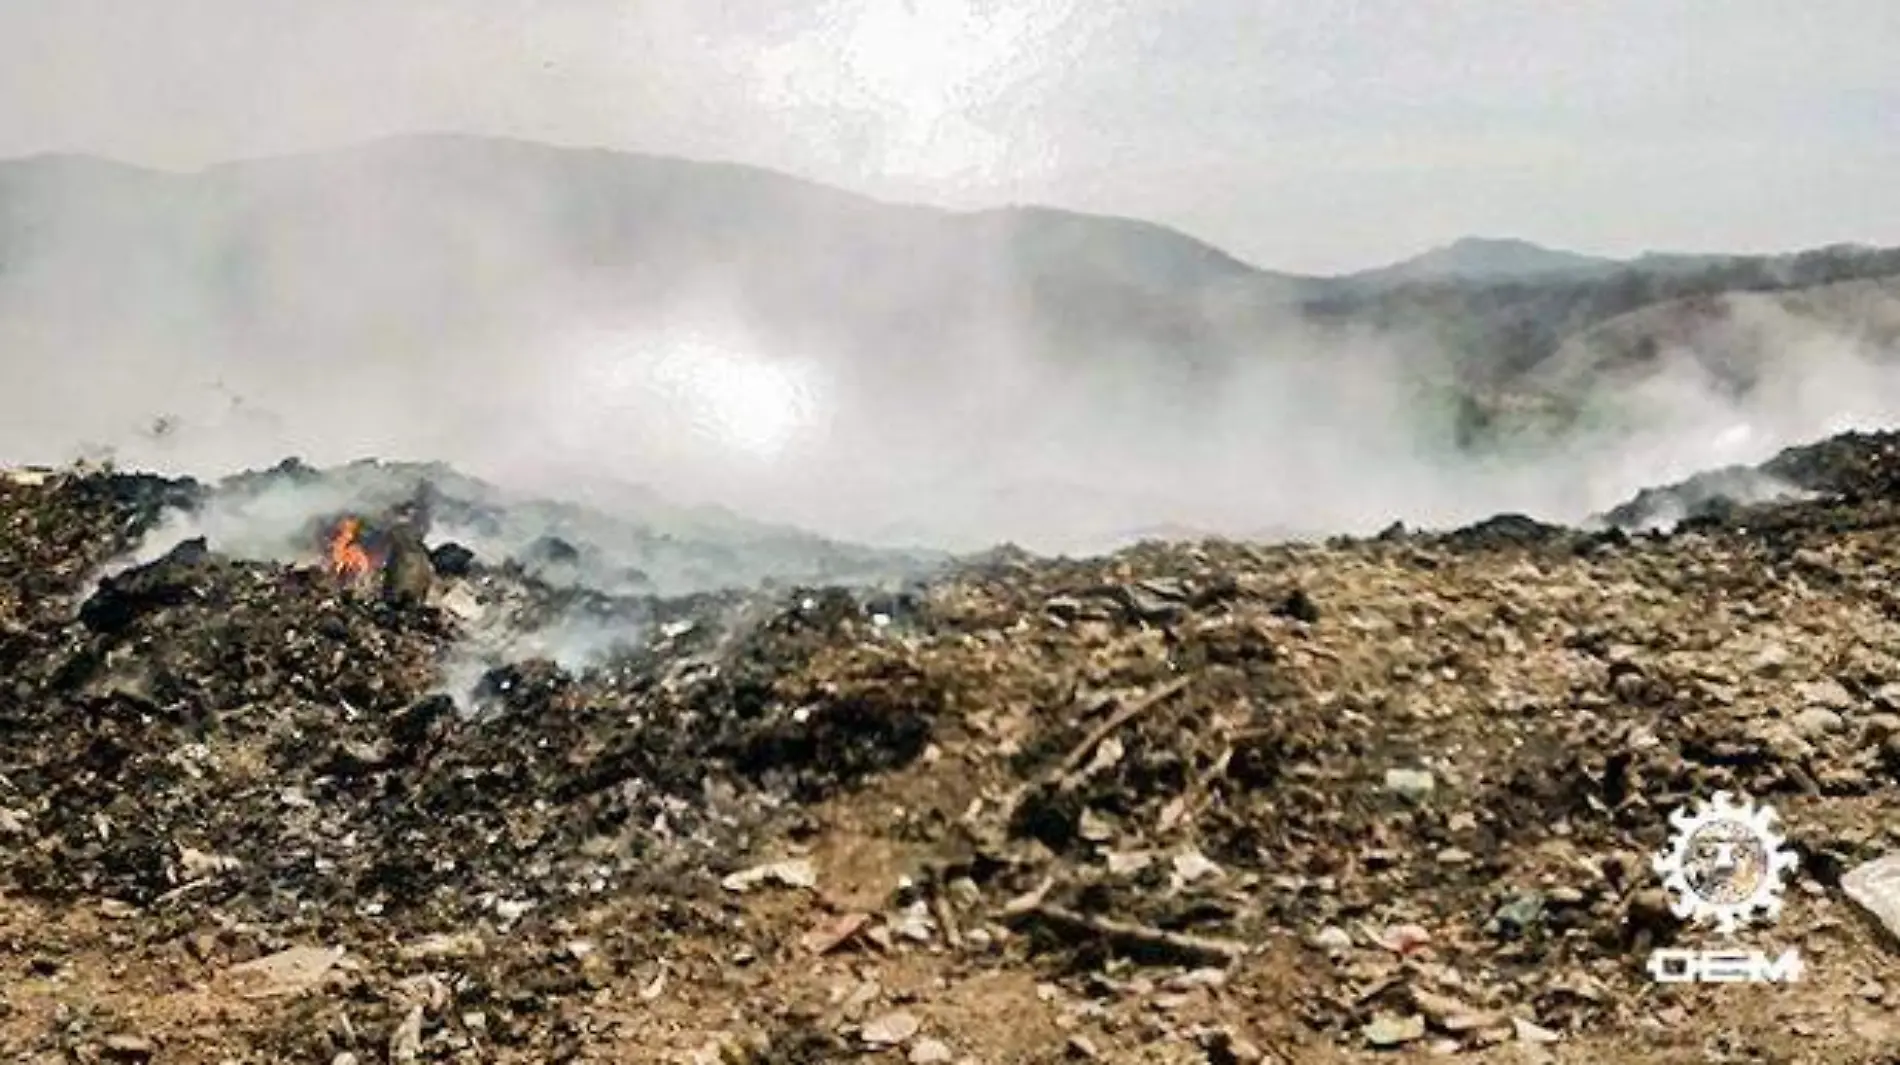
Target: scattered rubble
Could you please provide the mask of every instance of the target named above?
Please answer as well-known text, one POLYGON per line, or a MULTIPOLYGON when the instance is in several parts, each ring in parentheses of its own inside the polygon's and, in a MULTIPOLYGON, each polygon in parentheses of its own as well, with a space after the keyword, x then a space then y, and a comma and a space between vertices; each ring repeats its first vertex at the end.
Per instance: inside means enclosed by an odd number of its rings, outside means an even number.
MULTIPOLYGON (((574 1059, 678 1061, 1323 1061, 1332 1055, 1517 1052, 1526 1059, 1687 1060, 1737 1022, 1788 1060, 1870 1060, 1894 1027, 1883 856, 1900 848, 1890 815, 1900 772, 1900 449, 1885 437, 1847 437, 1770 464, 1806 496, 1699 511, 1667 531, 1568 531, 1509 516, 1456 532, 1313 544, 1144 544, 1102 559, 1045 560, 1000 550, 915 585, 734 589, 672 598, 565 586, 445 535, 447 504, 400 497, 319 516, 301 557, 260 558, 222 548, 214 527, 153 550, 147 534, 206 496, 204 485, 90 470, 0 479, 0 966, 0 1045, 24 1059, 409 1061, 574 1059), (1722 789, 1773 802, 1802 863, 1779 923, 1761 935, 1811 953, 1804 983, 1740 1021, 1704 1007, 1732 988, 1654 988, 1642 963, 1655 946, 1716 942, 1674 917, 1649 868, 1673 809, 1722 789), (519 652, 521 632, 574 616, 613 636, 580 661, 519 652)), ((558 543, 537 543, 536 566, 574 564, 558 543)))

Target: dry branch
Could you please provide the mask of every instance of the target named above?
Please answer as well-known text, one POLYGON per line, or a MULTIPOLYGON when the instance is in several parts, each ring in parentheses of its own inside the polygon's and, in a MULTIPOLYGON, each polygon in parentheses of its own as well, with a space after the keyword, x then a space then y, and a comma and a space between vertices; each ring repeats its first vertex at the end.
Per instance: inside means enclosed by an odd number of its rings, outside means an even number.
POLYGON ((1072 937, 1098 936, 1129 953, 1167 959, 1192 966, 1229 966, 1247 955, 1247 946, 1239 942, 1180 933, 1145 925, 1080 913, 1058 905, 1044 903, 1000 916, 1005 922, 1039 922, 1058 932, 1072 937))
POLYGON ((1136 700, 1121 707, 1087 735, 1058 765, 1051 775, 1052 780, 1065 788, 1073 785, 1071 779, 1075 771, 1084 764, 1096 747, 1109 736, 1136 718, 1166 701, 1186 688, 1190 679, 1184 676, 1169 682, 1136 700))

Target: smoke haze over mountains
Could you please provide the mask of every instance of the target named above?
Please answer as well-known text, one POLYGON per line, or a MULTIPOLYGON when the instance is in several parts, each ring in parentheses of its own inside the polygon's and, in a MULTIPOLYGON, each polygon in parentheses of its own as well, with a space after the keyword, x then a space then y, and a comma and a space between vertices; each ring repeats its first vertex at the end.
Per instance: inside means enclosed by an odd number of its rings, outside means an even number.
MULTIPOLYGON (((1574 522, 1651 485, 1894 413, 1896 386, 1884 365, 1898 298, 1891 283, 1863 280, 1851 298, 1720 297, 1734 312, 1684 311, 1658 295, 1648 323, 1581 330, 1533 368, 1577 396, 1615 399, 1609 424, 1570 426, 1561 439, 1472 449, 1456 445, 1461 399, 1486 372, 1487 341, 1446 341, 1436 291, 1489 292, 1496 278, 1441 273, 1390 294, 1388 273, 1324 280, 1262 272, 1166 228, 1030 209, 965 213, 879 203, 762 171, 469 138, 428 137, 172 176, 83 159, 39 159, 0 165, 0 220, 8 253, 0 280, 0 320, 10 372, 3 446, 12 460, 60 461, 88 448, 124 462, 215 473, 269 464, 290 453, 324 464, 368 456, 445 461, 505 484, 572 497, 643 486, 684 504, 712 503, 848 540, 970 548, 1005 540, 1048 550, 1089 550, 1158 526, 1237 535, 1367 532, 1391 521, 1450 524, 1512 509, 1574 522), (1602 369, 1583 354, 1633 330, 1647 355, 1602 369), (1312 309, 1338 299, 1358 302, 1342 319, 1312 309), (1745 375, 1723 377, 1723 359, 1748 361, 1745 375), (1604 388, 1619 371, 1640 388, 1604 388)), ((1886 270, 1880 256, 1847 269, 1886 270)))
POLYGON ((1766 8, 1735 4, 1689 58, 1656 29, 1682 13, 1610 4, 1561 24, 1525 13, 1494 21, 1369 5, 1349 16, 1215 3, 1163 23, 1132 6, 920 4, 893 14, 859 4, 686 15, 507 5, 327 6, 321 14, 202 2, 157 33, 141 16, 79 3, 0 16, 0 118, 0 205, 0 457, 54 463, 85 454, 210 476, 297 455, 320 465, 370 456, 442 462, 521 490, 623 508, 708 504, 850 541, 966 549, 1006 540, 1045 550, 1093 550, 1145 532, 1306 535, 1464 522, 1507 509, 1576 522, 1652 485, 1900 414, 1900 381, 1892 373, 1900 256, 1869 247, 1737 258, 1719 251, 1900 237, 1842 213, 1892 195, 1856 184, 1889 150, 1854 117, 1887 97, 1877 32, 1844 30, 1856 13, 1890 25, 1885 8, 1847 5, 1789 37, 1766 8), (1693 120, 1665 73, 1731 95, 1753 145, 1790 124, 1823 131, 1814 153, 1708 173, 1734 146, 1670 139, 1693 120), (1507 101, 1531 76, 1510 58, 1526 41, 1546 45, 1534 136, 1507 101), (1436 250, 1358 274, 1308 277, 1249 264, 1362 262, 1435 242, 1436 250), (1412 33, 1467 61, 1468 81, 1450 85, 1394 43, 1412 33), (1787 229, 1761 228, 1753 200, 1805 182, 1811 164, 1835 191, 1776 200, 1787 229), (1811 60, 1829 74, 1795 87, 1756 60, 1767 39, 1787 44, 1775 70, 1811 60), (1501 229, 1577 238, 1585 253, 1455 235, 1501 229), (1235 73, 1249 41, 1294 55, 1256 78, 1235 73), (1143 70, 1174 87, 1173 106, 1133 88, 1143 70), (665 154, 550 147, 538 141, 659 147, 665 154), (819 180, 672 155, 763 161, 819 180), (135 101, 123 71, 151 71, 159 90, 135 101), (1028 199, 1113 213, 1001 206, 1028 199), (1636 257, 1677 240, 1697 255, 1636 257), (418 135, 434 127, 528 136, 418 135), (1783 111, 1741 106, 1785 90, 1783 111), (1640 171, 1652 198, 1625 195, 1640 171))
POLYGON ((1819 0, 1795 10, 1770 0, 1706 4, 1613 0, 1557 9, 1413 0, 1317 5, 1271 0, 1130 3, 826 0, 671 5, 509 0, 336 1, 316 6, 280 0, 202 0, 132 7, 103 0, 10 4, 0 15, 0 157, 75 151, 179 170, 423 131, 458 131, 760 165, 883 198, 968 208, 1023 201, 1165 222, 1273 268, 1325 274, 1366 267, 1471 234, 1520 236, 1587 253, 1629 258, 1649 249, 1759 253, 1854 240, 1900 245, 1890 177, 1900 156, 1891 121, 1900 108, 1890 63, 1900 15, 1880 0, 1819 0))

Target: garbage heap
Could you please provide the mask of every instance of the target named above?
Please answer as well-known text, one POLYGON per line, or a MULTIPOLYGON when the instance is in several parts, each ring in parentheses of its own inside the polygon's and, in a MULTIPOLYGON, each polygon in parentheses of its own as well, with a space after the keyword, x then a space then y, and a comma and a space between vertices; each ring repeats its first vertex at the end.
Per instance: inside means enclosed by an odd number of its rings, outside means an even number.
POLYGON ((1144 544, 1101 559, 1048 561, 1003 548, 916 587, 620 598, 542 585, 521 568, 432 545, 420 514, 335 515, 302 563, 237 562, 199 541, 100 580, 169 506, 190 505, 191 483, 96 471, 13 474, 0 488, 0 898, 37 916, 0 937, 0 961, 39 981, 0 1000, 0 1043, 31 1056, 175 1053, 180 1059, 826 1061, 864 1054, 919 1061, 1300 1061, 1399 1050, 1678 1061, 1730 1039, 1796 1060, 1871 1060, 1891 1028, 1891 954, 1841 891, 1842 875, 1894 847, 1900 763, 1900 639, 1894 439, 1861 435, 1782 455, 1769 471, 1801 490, 1791 500, 1706 507, 1673 531, 1575 531, 1508 516, 1455 532, 1303 544, 1144 544), (1774 804, 1801 864, 1764 946, 1800 945, 1811 975, 1775 1004, 1738 1017, 1720 987, 1654 986, 1643 962, 1655 948, 1722 942, 1676 916, 1651 862, 1670 840, 1669 815, 1723 790, 1774 804), (486 667, 469 693, 444 681, 476 618, 499 603, 514 620, 582 607, 630 640, 587 669, 533 658, 486 667), (90 950, 224 1004, 218 1014, 154 1011, 152 996, 82 986, 90 950))

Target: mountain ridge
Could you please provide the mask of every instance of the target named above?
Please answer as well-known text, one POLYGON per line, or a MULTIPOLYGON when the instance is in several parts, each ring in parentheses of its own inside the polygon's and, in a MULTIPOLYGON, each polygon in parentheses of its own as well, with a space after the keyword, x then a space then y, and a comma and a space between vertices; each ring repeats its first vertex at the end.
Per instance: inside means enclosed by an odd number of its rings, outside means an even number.
POLYGON ((1492 280, 1502 278, 1532 279, 1550 275, 1595 272, 1615 269, 1622 265, 1618 260, 1554 248, 1520 238, 1468 235, 1386 265, 1339 275, 1339 279, 1365 284, 1398 284, 1416 281, 1453 280, 1492 280))
POLYGON ((1047 203, 1014 201, 970 208, 940 207, 866 193, 772 167, 739 161, 595 146, 554 144, 520 137, 446 132, 424 132, 392 135, 335 145, 247 157, 186 168, 159 167, 90 152, 56 151, 0 158, 0 175, 13 168, 89 168, 100 173, 177 180, 238 177, 280 169, 432 151, 507 152, 548 161, 600 161, 737 177, 748 181, 795 187, 835 200, 968 220, 1023 219, 1061 224, 1094 223, 1180 242, 1233 270, 1300 282, 1386 285, 1445 280, 1479 281, 1609 272, 1624 269, 1691 269, 1735 259, 1777 260, 1820 251, 1875 251, 1880 246, 1846 242, 1754 253, 1689 252, 1652 249, 1633 255, 1610 255, 1581 252, 1518 236, 1466 234, 1392 261, 1335 272, 1307 272, 1271 268, 1234 253, 1216 239, 1204 238, 1168 223, 1133 215, 1075 209, 1047 203))
MULTIPOLYGON (((1317 402, 1359 402, 1370 379, 1393 447, 1471 451, 1496 444, 1545 365, 1594 328, 1651 305, 1900 274, 1900 251, 1830 247, 1782 257, 1651 257, 1652 267, 1551 250, 1520 239, 1473 238, 1441 248, 1438 277, 1311 277, 1265 271, 1207 242, 1154 222, 1018 204, 967 211, 887 202, 754 166, 456 135, 382 139, 352 148, 240 161, 182 175, 69 156, 0 164, 0 335, 27 402, 0 423, 0 454, 14 461, 60 461, 94 444, 136 463, 257 466, 295 452, 327 465, 361 454, 440 455, 470 469, 522 473, 595 470, 597 463, 680 501, 741 498, 792 524, 829 532, 962 520, 938 498, 958 484, 988 499, 993 479, 1075 481, 1073 465, 1107 472, 1127 499, 1176 493, 1180 469, 1240 451, 1321 456, 1365 451, 1357 431, 1313 424, 1317 402), (809 384, 821 425, 777 468, 734 425, 781 416, 809 384), (867 511, 848 520, 804 502, 849 485, 867 511), (826 469, 804 490, 781 486, 782 468, 826 469), (1290 427, 1325 441, 1289 450, 1278 437, 1290 427), (1520 273, 1454 276, 1507 258, 1520 273), (87 370, 58 375, 82 351, 87 370)), ((1646 373, 1684 344, 1720 343, 1721 330, 1644 338, 1698 316, 1655 315, 1612 335, 1646 373)), ((1800 324, 1852 338, 1859 319, 1823 300, 1800 324)), ((971 526, 944 538, 989 537, 997 529, 971 526)), ((1559 412, 1590 406, 1565 394, 1559 412)))

